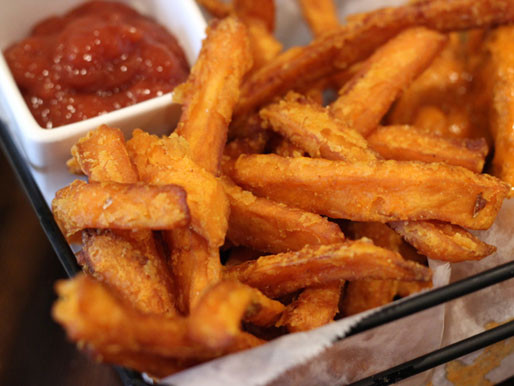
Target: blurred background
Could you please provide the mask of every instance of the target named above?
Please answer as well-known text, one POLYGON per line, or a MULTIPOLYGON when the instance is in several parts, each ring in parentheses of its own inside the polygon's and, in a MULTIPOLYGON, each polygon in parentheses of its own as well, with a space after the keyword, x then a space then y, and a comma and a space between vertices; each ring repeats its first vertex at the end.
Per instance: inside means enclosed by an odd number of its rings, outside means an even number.
POLYGON ((32 208, 3 153, 0 150, 0 346, 0 385, 122 385, 115 370, 108 366, 97 363, 81 353, 71 344, 67 342, 64 332, 51 318, 50 312, 55 296, 53 288, 55 281, 66 277, 65 273, 44 234, 32 208))

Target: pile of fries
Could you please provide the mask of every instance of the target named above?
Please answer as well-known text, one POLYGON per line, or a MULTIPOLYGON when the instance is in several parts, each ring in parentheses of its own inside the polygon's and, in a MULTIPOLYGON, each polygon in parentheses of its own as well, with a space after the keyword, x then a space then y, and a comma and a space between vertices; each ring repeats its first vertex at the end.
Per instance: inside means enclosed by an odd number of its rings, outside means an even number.
POLYGON ((174 99, 184 107, 180 121, 172 135, 161 138, 137 129, 126 142, 119 129, 101 126, 73 145, 69 169, 87 176, 88 182, 76 181, 58 192, 52 206, 55 218, 70 242, 82 240, 82 249, 76 257, 86 273, 57 284, 58 298, 52 316, 65 328, 70 338, 102 361, 124 365, 159 378, 223 355, 253 347, 288 332, 305 331, 431 287, 431 274, 426 257, 451 262, 482 259, 495 251, 465 229, 483 230, 491 227, 514 178, 514 105, 509 101, 514 89, 514 27, 494 27, 514 21, 514 2, 503 0, 427 0, 353 16, 340 26, 331 1, 298 1, 315 37, 309 45, 280 52, 283 46, 273 38, 274 1, 235 0, 231 3, 200 1, 218 19, 211 22, 198 59, 186 83, 175 89, 174 99), (493 171, 499 178, 482 172, 494 140, 493 171), (339 91, 334 100, 326 100, 329 89, 339 91))

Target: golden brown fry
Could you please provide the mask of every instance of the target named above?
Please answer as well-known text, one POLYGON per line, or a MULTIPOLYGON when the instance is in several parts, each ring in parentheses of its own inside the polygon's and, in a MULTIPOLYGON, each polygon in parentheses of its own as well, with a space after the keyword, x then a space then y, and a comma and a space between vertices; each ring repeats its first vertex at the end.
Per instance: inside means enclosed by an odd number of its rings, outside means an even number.
POLYGON ((306 98, 298 94, 290 92, 284 99, 277 103, 267 106, 260 111, 260 115, 264 122, 295 145, 306 151, 312 157, 318 157, 349 162, 370 161, 376 160, 376 154, 368 148, 366 140, 357 132, 331 116, 326 108, 313 103, 306 98))
POLYGON ((228 126, 231 120, 233 108, 239 98, 240 86, 243 77, 252 65, 249 43, 246 29, 243 24, 234 18, 228 18, 221 21, 212 22, 207 29, 207 36, 202 45, 202 49, 187 81, 174 90, 174 99, 183 105, 183 111, 176 130, 177 134, 185 138, 189 144, 193 161, 211 173, 217 174, 227 135, 228 126))
POLYGON ((405 240, 416 248, 418 252, 432 259, 454 262, 458 262, 472 260, 479 260, 495 252, 496 248, 483 242, 466 230, 454 225, 444 223, 427 221, 412 222, 408 221, 406 222, 393 222, 389 224, 392 228, 402 236, 405 240))
MULTIPOLYGON (((56 287, 59 297, 52 310, 53 318, 64 327, 70 339, 78 342, 95 355, 99 360, 110 361, 161 377, 182 369, 228 353, 252 347, 263 342, 247 333, 240 333, 225 341, 224 345, 212 350, 202 342, 198 343, 190 339, 190 320, 177 316, 170 318, 153 315, 143 315, 121 301, 110 293, 107 288, 100 283, 84 275, 80 275, 71 280, 57 282, 56 287)), ((210 310, 217 313, 225 306, 221 303, 219 308, 210 310)))
POLYGON ((308 287, 319 285, 339 284, 343 280, 355 280, 364 278, 424 281, 430 280, 431 274, 429 269, 418 264, 403 260, 399 254, 373 245, 369 240, 364 239, 359 241, 320 246, 308 246, 299 251, 264 256, 255 261, 250 261, 240 265, 226 268, 225 277, 234 278, 260 290, 266 295, 272 297, 278 297, 308 287))
POLYGON ((514 28, 509 26, 500 28, 494 32, 487 45, 489 51, 491 55, 491 68, 493 69, 492 90, 491 129, 495 142, 495 153, 493 162, 494 174, 513 186, 514 184, 514 108, 512 102, 512 98, 514 87, 514 75, 511 68, 514 64, 514 56, 513 52, 514 42, 514 28))
POLYGON ((432 63, 403 93, 390 112, 388 119, 391 124, 410 124, 430 132, 447 137, 465 138, 471 135, 469 118, 458 121, 458 112, 465 108, 467 103, 467 95, 471 85, 470 74, 463 51, 462 33, 456 32, 449 34, 449 43, 432 63))
POLYGON ((217 284, 207 291, 191 312, 189 320, 189 335, 191 339, 212 349, 224 348, 236 336, 241 333, 241 323, 243 319, 251 323, 262 326, 271 326, 279 318, 285 307, 279 302, 269 299, 256 289, 247 286, 235 280, 225 280, 217 284))
POLYGON ((307 331, 324 325, 334 320, 334 318, 338 311, 339 300, 341 295, 341 285, 338 283, 321 287, 314 287, 303 290, 296 300, 286 307, 286 309, 277 323, 277 326, 286 326, 289 332, 307 331))
POLYGON ((426 132, 415 127, 407 126, 387 126, 380 127, 367 138, 370 147, 386 159, 401 160, 416 160, 424 162, 444 162, 451 165, 462 166, 476 173, 481 173, 488 151, 488 147, 485 139, 472 139, 444 138, 438 135, 426 132))
POLYGON ((243 190, 227 178, 223 178, 222 181, 231 205, 231 210, 227 235, 228 239, 235 245, 244 245, 261 251, 275 253, 301 249, 306 245, 330 244, 344 241, 344 236, 337 224, 330 222, 321 216, 298 209, 289 207, 266 199, 255 197, 252 193, 243 190))
MULTIPOLYGON (((175 302, 173 297, 174 283, 163 257, 157 249, 152 232, 148 230, 117 232, 115 234, 109 231, 101 232, 89 231, 83 232, 83 244, 82 256, 85 260, 80 262, 88 271, 93 273, 97 278, 115 289, 140 311, 149 313, 169 315, 175 314, 175 302), (130 279, 134 284, 128 287, 126 279, 130 279)), ((95 130, 90 132, 72 148, 74 158, 88 177, 89 181, 131 183, 137 182, 138 174, 128 155, 123 135, 120 130, 103 125, 95 130)))
POLYGON ((337 29, 341 27, 338 19, 335 5, 333 0, 299 0, 299 2, 303 16, 307 22, 314 37, 318 37, 322 35, 337 29))
POLYGON ((201 350, 188 339, 186 319, 176 316, 172 318, 166 318, 159 316, 141 314, 122 302, 110 293, 107 288, 100 283, 84 275, 79 275, 73 279, 58 282, 56 288, 59 298, 53 307, 52 314, 55 320, 65 327, 69 338, 74 341, 85 341, 95 349, 99 354, 111 352, 115 353, 127 348, 150 354, 186 359, 203 358, 212 358, 214 353, 201 350))
POLYGON ((341 71, 369 56, 373 51, 403 30, 415 26, 423 26, 441 31, 461 30, 507 23, 514 20, 514 5, 508 0, 427 0, 417 3, 395 8, 386 8, 371 12, 365 15, 360 22, 349 24, 337 31, 323 36, 304 47, 288 50, 250 76, 243 84, 240 101, 235 112, 239 120, 275 97, 303 84, 307 84, 337 71, 341 71))
POLYGON ((187 193, 187 200, 191 215, 191 228, 176 229, 166 236, 172 247, 172 268, 176 279, 179 296, 178 306, 182 312, 187 314, 191 307, 198 301, 204 290, 219 281, 221 273, 221 266, 218 248, 223 245, 228 224, 229 204, 222 185, 214 176, 193 162, 189 157, 188 143, 181 137, 175 134, 167 138, 159 138, 135 129, 132 139, 127 143, 127 147, 141 177, 144 182, 160 185, 172 183, 183 186, 187 193))
POLYGON ((446 36, 424 28, 413 28, 403 32, 380 48, 364 63, 360 71, 340 89, 338 99, 330 105, 330 110, 332 114, 366 137, 375 129, 398 95, 405 88, 420 74, 424 71, 443 47, 447 40, 446 36))
POLYGON ((82 175, 84 174, 76 158, 75 157, 71 157, 66 163, 66 165, 70 174, 82 175))
POLYGON ((82 170, 85 175, 87 175, 90 181, 105 182, 134 183, 138 181, 138 175, 129 157, 125 145, 125 141, 122 132, 118 129, 103 125, 90 132, 76 143, 71 150, 73 157, 82 170))
POLYGON ((195 306, 205 290, 205 289, 218 282, 221 278, 221 266, 218 248, 209 247, 205 239, 200 236, 195 232, 187 228, 180 228, 166 233, 166 239, 172 252, 171 257, 171 265, 178 288, 177 304, 179 308, 184 314, 188 314, 191 308, 195 306))
POLYGON ((151 232, 143 232, 100 230, 88 230, 82 233, 83 248, 81 253, 79 262, 85 269, 99 280, 106 283, 115 290, 135 308, 144 313, 169 316, 176 314, 173 295, 173 285, 165 262, 158 252, 151 232))
POLYGON ((203 6, 211 15, 218 18, 222 18, 226 17, 230 14, 232 10, 232 5, 226 3, 221 0, 196 0, 199 4, 203 6))
POLYGON ((279 155, 283 157, 304 157, 309 155, 304 150, 292 143, 286 138, 282 137, 277 134, 277 135, 270 140, 269 144, 270 152, 279 155))
POLYGON ((251 136, 242 138, 238 138, 228 143, 225 147, 224 152, 224 156, 236 159, 242 154, 259 154, 264 152, 267 142, 271 134, 267 131, 258 131, 251 136))
POLYGON ((508 191, 508 186, 496 178, 486 175, 478 175, 466 169, 439 163, 429 164, 417 162, 383 161, 349 164, 345 162, 306 158, 285 158, 270 154, 265 155, 242 155, 226 171, 236 183, 258 195, 312 212, 335 218, 343 218, 358 221, 370 221, 385 222, 403 220, 413 220, 434 219, 446 221, 472 229, 486 229, 491 226, 508 191))
POLYGON ((381 280, 365 279, 349 282, 345 289, 342 307, 342 311, 345 316, 353 315, 373 308, 382 306, 392 302, 397 292, 398 282, 394 280, 381 280))
POLYGON ((249 21, 254 20, 259 20, 263 22, 269 32, 273 32, 275 25, 275 7, 274 0, 262 0, 258 1, 250 0, 233 0, 233 4, 234 12, 245 24, 249 21))
POLYGON ((52 211, 59 226, 65 237, 70 238, 78 232, 86 228, 115 229, 145 229, 164 230, 187 225, 190 219, 185 192, 181 187, 174 185, 153 186, 138 184, 123 184, 110 182, 98 183, 88 183, 76 179, 72 184, 58 191, 52 203, 52 211))
POLYGON ((228 224, 229 204, 222 186, 215 177, 193 162, 189 157, 189 151, 187 142, 177 135, 173 135, 168 138, 159 138, 139 130, 135 130, 131 139, 127 144, 127 148, 143 182, 158 185, 176 184, 183 187, 187 194, 187 202, 191 215, 191 223, 192 229, 207 240, 213 249, 223 245, 228 224))
POLYGON ((432 282, 415 282, 397 281, 397 296, 402 297, 406 297, 422 291, 424 290, 428 290, 432 288, 432 282))
MULTIPOLYGON (((248 32, 253 60, 253 65, 252 70, 254 71, 275 58, 282 50, 282 45, 267 28, 265 23, 258 19, 252 19, 245 22, 248 32)), ((260 2, 251 1, 260 5, 260 2)))

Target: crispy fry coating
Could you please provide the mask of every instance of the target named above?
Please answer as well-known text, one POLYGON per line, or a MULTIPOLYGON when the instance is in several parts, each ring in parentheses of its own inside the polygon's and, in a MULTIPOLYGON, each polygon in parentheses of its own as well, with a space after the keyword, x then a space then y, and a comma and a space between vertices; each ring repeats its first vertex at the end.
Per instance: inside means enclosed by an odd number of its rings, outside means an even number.
POLYGON ((391 302, 394 298, 397 292, 398 282, 395 280, 382 280, 364 279, 362 280, 352 281, 345 287, 344 296, 342 304, 342 311, 345 316, 353 315, 373 308, 382 306, 391 302))
POLYGON ((173 295, 173 285, 165 262, 158 252, 151 232, 114 231, 110 230, 88 230, 82 233, 83 248, 81 253, 79 262, 85 269, 99 280, 106 283, 115 290, 135 308, 144 313, 170 316, 176 314, 173 295))
POLYGON ((176 135, 166 138, 159 138, 139 130, 135 130, 131 139, 127 143, 127 148, 143 182, 159 185, 175 184, 183 187, 187 194, 187 202, 191 215, 191 225, 193 230, 203 237, 207 239, 211 247, 219 247, 223 244, 228 224, 227 220, 229 211, 229 204, 221 184, 209 173, 192 161, 189 156, 188 144, 184 139, 176 135))
POLYGON ((276 253, 300 249, 307 245, 330 244, 344 241, 344 236, 337 225, 318 215, 294 208, 265 199, 256 197, 251 193, 240 188, 227 178, 223 178, 222 182, 230 202, 231 208, 227 237, 235 245, 244 245, 265 252, 276 253))
MULTIPOLYGON (((409 296, 404 294, 411 291, 417 292, 425 288, 431 288, 432 282, 412 282, 393 280, 383 280, 365 279, 350 282, 346 285, 343 301, 341 307, 344 315, 351 315, 390 303, 396 295, 409 296), (402 289, 402 295, 400 295, 400 286, 402 289), (417 283, 412 286, 409 283, 417 283)), ((398 234, 385 224, 373 222, 353 222, 348 226, 348 230, 354 238, 368 237, 378 246, 400 253, 407 260, 416 261, 420 262, 422 256, 416 254, 412 247, 404 242, 398 234)))
MULTIPOLYGON (((267 28, 265 23, 258 19, 252 19, 245 23, 247 28, 253 60, 252 72, 258 69, 276 57, 282 50, 282 45, 267 28)), ((260 2, 251 1, 254 3, 260 5, 260 2)))
POLYGON ((241 320, 244 319, 259 326, 271 326, 279 318, 285 307, 279 302, 269 299, 256 289, 245 285, 235 280, 225 280, 217 284, 206 293, 191 312, 189 330, 189 336, 195 341, 214 349, 224 348, 236 335, 241 333, 241 320))
POLYGON ((388 117, 389 122, 393 124, 410 124, 425 130, 429 132, 452 138, 463 138, 471 136, 470 115, 467 111, 472 72, 467 62, 469 59, 464 51, 463 40, 468 34, 464 32, 449 33, 449 42, 428 68, 405 90, 392 109, 388 117))
POLYGON ((483 242, 473 235, 461 227, 450 224, 430 221, 424 221, 414 222, 407 221, 403 222, 393 222, 388 224, 409 243, 415 247, 421 254, 433 259, 452 262, 458 262, 472 260, 479 260, 495 252, 496 248, 483 242))
POLYGON ((269 124, 271 128, 286 138, 295 145, 306 151, 311 157, 345 161, 349 162, 372 161, 376 160, 376 154, 369 148, 365 139, 357 132, 331 116, 326 108, 313 103, 301 95, 291 92, 283 100, 267 106, 260 111, 260 115, 264 122, 269 124))
POLYGON ((191 228, 175 229, 166 237, 172 248, 172 268, 176 279, 179 296, 178 306, 182 312, 187 314, 193 305, 198 301, 204 290, 219 281, 221 274, 221 266, 218 248, 223 245, 228 224, 229 204, 222 185, 215 177, 190 159, 188 144, 183 138, 175 134, 167 138, 160 138, 151 135, 135 129, 132 139, 126 145, 143 181, 158 185, 173 183, 184 187, 187 193, 187 201, 191 214, 191 228))
POLYGON ((255 20, 259 20, 263 22, 269 32, 273 32, 275 25, 275 4, 274 0, 261 0, 257 2, 253 0, 233 0, 233 7, 235 13, 246 25, 248 21, 255 20))
POLYGON ((370 221, 385 222, 403 220, 416 220, 433 219, 446 221, 472 229, 486 229, 491 226, 508 191, 508 186, 496 178, 486 175, 478 175, 464 168, 438 163, 431 164, 416 162, 384 161, 349 164, 345 162, 306 158, 286 158, 269 154, 265 155, 242 155, 227 171, 236 183, 258 195, 312 212, 335 218, 343 218, 358 221, 370 221))
POLYGON ((403 260, 399 254, 373 245, 369 240, 363 239, 359 241, 320 246, 308 246, 299 251, 264 256, 254 261, 250 261, 237 266, 227 267, 225 273, 225 277, 237 279, 260 290, 266 295, 275 298, 308 287, 319 285, 340 284, 342 280, 353 280, 365 278, 430 281, 431 273, 429 269, 418 264, 403 260))
POLYGON ((125 141, 122 132, 118 129, 103 125, 90 132, 73 146, 71 150, 73 157, 84 173, 88 177, 90 181, 105 182, 134 183, 138 181, 138 176, 136 170, 130 160, 125 145, 125 141))
POLYGON ((116 229, 145 229, 164 230, 187 225, 190 219, 185 192, 181 187, 174 185, 153 186, 138 184, 123 184, 110 182, 98 183, 88 183, 76 179, 72 184, 58 191, 52 203, 52 209, 55 218, 63 234, 69 238, 85 228, 116 229))
POLYGON ((367 139, 370 147, 386 159, 400 160, 415 160, 425 162, 444 162, 451 165, 462 166, 476 173, 481 173, 488 151, 487 141, 484 138, 476 139, 445 138, 410 126, 386 126, 379 128, 370 135, 367 139))
POLYGON ((272 150, 272 152, 283 157, 303 157, 307 156, 307 152, 302 149, 289 141, 288 139, 284 138, 280 138, 279 140, 275 141, 272 150))
POLYGON ((494 32, 487 45, 491 56, 491 67, 494 69, 492 83, 492 91, 493 95, 490 126, 495 142, 495 153, 493 161, 494 174, 513 186, 514 184, 514 106, 512 102, 512 98, 514 87, 514 75, 511 68, 514 64, 514 55, 513 51, 514 45, 514 28, 509 26, 500 28, 494 32))
POLYGON ((235 18, 227 18, 223 20, 211 23, 207 30, 207 37, 203 43, 199 57, 187 81, 176 88, 174 92, 174 99, 183 104, 183 111, 175 133, 185 138, 189 144, 193 161, 211 173, 217 174, 227 135, 228 126, 231 120, 233 108, 239 98, 240 86, 243 77, 252 65, 251 53, 245 26, 235 18))
POLYGON ((83 175, 84 174, 81 167, 78 163, 77 159, 76 158, 72 156, 66 163, 66 165, 70 174, 81 175, 83 175))
POLYGON ((340 89, 338 99, 330 105, 330 110, 332 114, 366 137, 375 129, 398 95, 405 88, 420 74, 425 70, 448 41, 446 36, 424 28, 413 28, 403 32, 380 48, 364 63, 360 71, 340 89), (373 103, 367 103, 372 99, 373 103))
POLYGON ((171 265, 178 288, 178 292, 177 303, 179 308, 184 314, 188 314, 190 310, 199 300, 204 291, 212 285, 218 282, 221 278, 221 266, 218 248, 209 247, 207 241, 189 228, 179 228, 166 233, 166 239, 171 250, 171 265))
POLYGON ((341 27, 338 19, 335 5, 333 0, 299 0, 299 2, 303 16, 307 22, 315 38, 337 29, 341 27))
MULTIPOLYGON (((174 283, 163 257, 157 249, 151 230, 141 230, 115 233, 107 231, 102 232, 88 231, 82 232, 83 244, 82 255, 83 261, 78 262, 100 280, 115 289, 141 312, 168 315, 176 314, 174 296, 174 283), (128 287, 126 279, 130 279, 133 285, 128 287)), ((128 155, 123 135, 120 130, 103 125, 89 133, 72 148, 74 158, 88 177, 89 181, 129 183, 135 183, 138 179, 138 174, 128 155)))
POLYGON ((277 326, 286 326, 289 332, 307 331, 325 325, 333 320, 338 311, 339 300, 341 295, 341 285, 338 283, 319 287, 314 287, 303 290, 296 300, 291 303, 286 309, 277 323, 277 326))
MULTIPOLYGON (((190 338, 190 320, 178 316, 167 318, 161 316, 141 314, 111 294, 109 290, 100 283, 84 275, 80 275, 73 279, 58 282, 56 287, 59 297, 52 310, 53 317, 65 328, 70 339, 81 343, 100 360, 114 362, 161 377, 190 366, 228 353, 252 347, 263 342, 247 333, 234 334, 215 349, 210 348, 202 342, 198 343, 190 338)), ((216 318, 219 312, 227 307, 221 302, 218 308, 210 308, 216 318)))
POLYGON ((423 26, 441 31, 459 30, 496 25, 514 20, 514 5, 508 0, 427 0, 395 8, 385 8, 365 14, 359 22, 348 24, 337 31, 323 36, 304 47, 288 50, 250 76, 242 86, 241 99, 236 109, 236 116, 245 116, 275 97, 289 90, 340 70, 344 70, 353 64, 366 58, 378 47, 405 29, 416 26, 423 26))
POLYGON ((242 138, 237 138, 230 142, 225 146, 224 152, 224 156, 228 156, 230 158, 236 159, 242 154, 259 154, 264 152, 267 143, 270 136, 270 132, 262 130, 257 132, 250 136, 242 138))

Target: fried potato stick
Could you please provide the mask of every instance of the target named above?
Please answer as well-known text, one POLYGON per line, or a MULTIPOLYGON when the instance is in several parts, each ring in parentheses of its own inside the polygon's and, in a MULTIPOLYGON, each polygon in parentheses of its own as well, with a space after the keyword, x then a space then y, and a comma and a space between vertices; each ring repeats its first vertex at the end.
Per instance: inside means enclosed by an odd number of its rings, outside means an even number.
POLYGON ((388 126, 380 127, 371 134, 367 139, 370 147, 386 159, 429 162, 444 162, 451 165, 460 166, 464 167, 476 173, 481 173, 488 152, 488 148, 485 138, 473 139, 445 138, 438 135, 432 134, 414 127, 401 125, 403 126, 388 126))
POLYGON ((493 161, 494 174, 513 186, 514 184, 514 107, 512 102, 512 98, 514 87, 514 75, 511 68, 514 64, 514 55, 513 51, 514 45, 514 28, 509 26, 500 28, 494 32, 487 44, 488 50, 491 55, 491 65, 494 74, 492 77, 492 92, 493 96, 491 112, 490 125, 495 143, 495 153, 493 161))
MULTIPOLYGON (((177 316, 170 318, 141 314, 117 298, 102 284, 84 275, 79 275, 73 279, 56 283, 56 289, 59 297, 52 309, 53 318, 65 328, 69 339, 78 342, 99 359, 105 361, 110 361, 161 377, 195 364, 232 352, 252 347, 263 342, 247 333, 235 334, 217 349, 211 349, 203 343, 197 343, 190 338, 190 320, 177 316)), ((216 316, 220 309, 210 309, 216 316)), ((224 305, 220 303, 220 308, 223 309, 224 305)))
POLYGON ((237 266, 227 267, 225 271, 225 277, 237 279, 244 283, 261 290, 265 295, 274 298, 308 287, 319 285, 339 284, 343 280, 353 280, 365 278, 425 281, 430 280, 431 274, 429 269, 416 263, 403 260, 399 254, 373 245, 369 240, 364 239, 359 241, 320 246, 306 246, 300 251, 264 256, 254 261, 250 261, 237 266))
MULTIPOLYGON (((174 297, 174 283, 163 257, 157 249, 152 232, 148 230, 115 233, 109 232, 93 233, 86 231, 83 235, 83 244, 82 255, 86 259, 82 264, 99 279, 118 291, 123 296, 135 307, 143 312, 167 315, 172 315, 176 313, 174 297), (128 286, 124 278, 130 278, 131 282, 138 285, 128 286), (155 296, 155 300, 150 299, 155 296)), ((105 182, 134 183, 138 181, 138 174, 128 155, 123 135, 120 130, 103 125, 90 132, 72 148, 73 157, 81 167, 84 173, 90 181, 105 182)))
POLYGON ((167 230, 187 225, 190 219, 189 212, 186 202, 186 194, 182 187, 174 185, 153 186, 138 184, 123 184, 111 182, 98 183, 94 182, 88 183, 76 179, 72 184, 58 191, 52 203, 52 209, 55 218, 61 230, 66 237, 70 238, 78 232, 86 228, 115 229, 142 229, 167 230))
POLYGON ((225 177, 222 181, 231 205, 231 211, 229 219, 229 228, 227 234, 228 239, 236 246, 243 245, 265 252, 276 253, 300 249, 307 245, 331 244, 343 241, 344 235, 337 225, 318 215, 294 208, 265 199, 256 197, 251 193, 242 189, 225 177))
POLYGON ((243 318, 249 322, 261 326, 270 326, 274 324, 285 308, 281 303, 268 298, 256 289, 240 283, 236 280, 225 280, 217 284, 206 293, 191 312, 189 320, 189 335, 193 341, 203 344, 212 349, 219 349, 227 346, 227 342, 233 341, 233 337, 241 333, 241 322, 243 318))
POLYGON ((289 332, 307 331, 316 328, 320 327, 334 320, 334 318, 338 311, 339 300, 341 295, 341 284, 337 283, 335 284, 318 287, 307 288, 301 292, 297 299, 287 306, 285 311, 276 325, 279 327, 286 326, 289 332))
POLYGON ((312 33, 315 38, 332 31, 341 27, 338 19, 335 5, 333 0, 299 0, 299 2, 303 16, 307 22, 310 28, 312 33))
POLYGON ((471 136, 469 118, 457 120, 459 113, 466 108, 468 93, 471 86, 470 73, 463 50, 462 31, 449 34, 449 43, 431 64, 402 94, 398 99, 388 115, 388 122, 395 125, 406 124, 414 125, 429 132, 452 138, 463 138, 471 136))
POLYGON ((84 173, 88 177, 89 181, 102 182, 135 183, 138 181, 137 171, 131 162, 125 146, 125 141, 122 132, 118 129, 110 127, 106 125, 102 125, 90 132, 82 138, 72 147, 71 152, 73 157, 84 173))
POLYGON ((426 221, 413 222, 408 221, 404 222, 393 222, 388 224, 405 239, 405 240, 416 248, 418 252, 432 259, 453 262, 458 262, 472 260, 479 260, 495 252, 496 248, 483 242, 467 231, 457 226, 445 223, 426 221))
POLYGON ((263 22, 269 32, 273 32, 275 25, 275 4, 274 0, 262 0, 257 2, 253 0, 233 0, 234 13, 246 24, 249 20, 259 20, 263 22))
POLYGON ((285 138, 282 138, 275 142, 272 152, 283 157, 304 157, 308 155, 306 151, 295 145, 285 138))
POLYGON ((377 307, 383 306, 393 301, 394 297, 397 293, 398 283, 396 280, 382 280, 364 279, 350 282, 346 287, 344 293, 344 297, 342 303, 342 311, 345 316, 350 316, 377 307))
POLYGON ((414 79, 426 69, 447 42, 447 36, 424 28, 412 28, 403 32, 379 48, 363 65, 359 72, 339 90, 339 98, 329 106, 331 113, 364 136, 368 136, 378 125, 380 121, 402 90, 408 86, 414 79), (369 103, 372 99, 373 103, 369 103))
POLYGON ((127 148, 143 182, 156 185, 162 185, 175 184, 183 187, 187 194, 187 202, 191 215, 191 223, 192 229, 207 240, 210 247, 217 248, 223 245, 228 224, 229 204, 222 186, 211 173, 209 173, 191 160, 188 143, 181 137, 175 134, 167 138, 161 138, 144 132, 140 130, 135 130, 132 137, 127 143, 127 148))
POLYGON ((270 154, 265 155, 242 155, 227 170, 234 182, 257 195, 309 211, 335 218, 342 218, 357 221, 370 221, 385 222, 403 220, 416 220, 435 219, 474 229, 486 229, 491 226, 508 191, 508 186, 496 178, 486 175, 478 175, 464 168, 438 163, 431 164, 416 162, 384 161, 349 164, 345 162, 306 158, 285 158, 270 154))
POLYGON ((218 282, 221 278, 221 266, 219 252, 218 248, 210 247, 205 239, 189 228, 185 227, 176 229, 165 233, 165 238, 171 250, 171 265, 178 288, 177 301, 179 308, 184 314, 188 314, 191 308, 200 298, 206 288, 218 282))
POLYGON ((234 113, 240 118, 247 115, 273 98, 301 85, 311 83, 316 80, 346 68, 366 58, 380 46, 403 30, 415 26, 423 26, 445 32, 449 31, 491 26, 514 21, 514 6, 509 0, 426 0, 424 1, 395 8, 386 8, 368 13, 358 22, 349 24, 334 32, 323 36, 304 47, 295 47, 285 52, 253 74, 244 82, 241 92, 241 99, 234 113))
POLYGON ((79 256, 79 262, 87 272, 116 290, 136 309, 144 313, 169 316, 176 314, 173 284, 170 277, 169 271, 164 261, 158 252, 151 232, 141 232, 106 230, 87 230, 82 233, 83 248, 79 256))
POLYGON ((176 88, 174 92, 174 100, 183 104, 182 115, 175 132, 186 139, 190 146, 192 160, 209 172, 214 174, 218 173, 220 159, 226 142, 228 126, 231 120, 233 108, 239 98, 240 86, 243 77, 252 65, 249 43, 246 29, 242 23, 233 18, 227 18, 221 21, 212 22, 207 29, 207 37, 203 42, 199 58, 193 67, 187 81, 176 88))
POLYGON ((260 130, 250 136, 242 138, 237 138, 230 142, 226 144, 224 151, 224 156, 231 158, 236 159, 242 154, 258 154, 263 153, 266 147, 267 142, 270 137, 270 133, 268 131, 260 130))
MULTIPOLYGON (((342 311, 344 315, 352 315, 366 310, 385 305, 393 301, 395 296, 398 295, 398 289, 401 283, 412 283, 395 280, 385 280, 364 279, 349 282, 345 289, 342 305, 342 311)), ((348 230, 352 237, 358 239, 363 237, 367 237, 373 240, 374 244, 383 248, 400 253, 407 260, 411 260, 415 253, 409 245, 405 243, 399 235, 385 224, 373 222, 353 222, 348 226, 348 230)), ((426 287, 431 287, 431 282, 421 284, 426 287)), ((421 256, 414 257, 418 261, 421 256)))
POLYGON ((260 116, 264 122, 295 145, 306 151, 311 157, 352 162, 367 162, 376 160, 376 154, 368 147, 367 142, 360 134, 329 114, 328 109, 314 103, 301 95, 291 92, 283 100, 267 106, 260 111, 260 116))
POLYGON ((192 306, 197 302, 205 289, 218 282, 221 276, 221 266, 218 248, 223 245, 228 224, 229 206, 223 187, 216 178, 191 160, 187 141, 175 134, 167 138, 159 138, 135 129, 132 139, 126 145, 143 181, 157 185, 176 184, 184 187, 187 194, 187 201, 191 214, 191 228, 177 229, 166 235, 166 239, 171 242, 172 258, 172 267, 177 283, 179 298, 178 306, 183 313, 187 314, 192 306))

